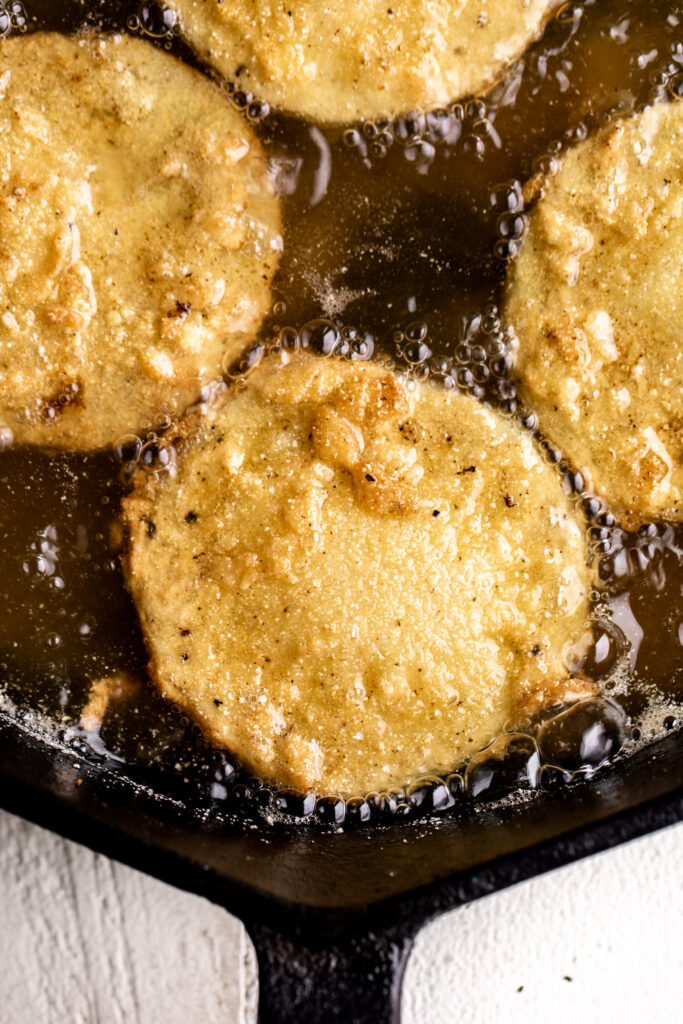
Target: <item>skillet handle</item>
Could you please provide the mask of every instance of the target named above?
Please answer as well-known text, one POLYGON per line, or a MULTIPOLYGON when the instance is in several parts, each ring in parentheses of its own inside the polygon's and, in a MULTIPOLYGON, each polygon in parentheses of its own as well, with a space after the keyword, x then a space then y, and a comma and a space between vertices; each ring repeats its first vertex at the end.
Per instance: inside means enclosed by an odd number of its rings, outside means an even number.
POLYGON ((406 931, 399 928, 333 938, 327 934, 312 932, 303 939, 294 939, 260 923, 248 922, 247 929, 256 949, 259 971, 258 1024, 330 1024, 335 1021, 345 1024, 400 1024, 400 986, 406 962, 414 940, 414 930, 406 931))

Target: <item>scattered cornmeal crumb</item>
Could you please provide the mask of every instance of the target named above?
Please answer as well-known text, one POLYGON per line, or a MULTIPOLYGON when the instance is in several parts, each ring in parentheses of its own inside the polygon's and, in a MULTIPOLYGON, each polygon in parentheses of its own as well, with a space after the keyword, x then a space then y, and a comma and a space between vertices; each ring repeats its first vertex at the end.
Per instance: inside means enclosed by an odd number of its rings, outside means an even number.
POLYGON ((82 710, 79 724, 81 728, 87 732, 95 732, 99 730, 111 702, 136 692, 139 688, 139 683, 126 672, 119 672, 106 677, 99 678, 92 683, 86 703, 82 710))

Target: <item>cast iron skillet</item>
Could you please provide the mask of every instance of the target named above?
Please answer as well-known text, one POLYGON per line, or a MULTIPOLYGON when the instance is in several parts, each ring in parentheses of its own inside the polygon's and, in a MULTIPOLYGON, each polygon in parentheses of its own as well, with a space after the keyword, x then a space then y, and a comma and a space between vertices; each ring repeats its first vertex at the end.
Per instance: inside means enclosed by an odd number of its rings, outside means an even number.
POLYGON ((526 802, 501 804, 405 825, 325 833, 300 825, 260 826, 238 818, 221 821, 135 783, 129 777, 80 759, 74 752, 34 735, 29 727, 7 713, 0 713, 0 806, 179 887, 203 895, 242 919, 255 945, 259 964, 259 1024, 310 1024, 334 1019, 349 1024, 388 1024, 399 1020, 399 989, 403 969, 416 932, 433 916, 545 871, 683 819, 683 737, 676 733, 587 780, 540 794, 526 802))
MULTIPOLYGON (((526 878, 674 822, 683 818, 683 736, 675 735, 585 780, 536 794, 528 799, 468 808, 408 824, 340 831, 302 824, 271 823, 251 817, 228 817, 137 782, 123 770, 90 760, 34 730, 22 716, 0 711, 0 806, 92 848, 220 904, 243 920, 258 952, 260 988, 259 1017, 260 1023, 339 1021, 352 1024, 398 1021, 400 978, 415 934, 434 915, 526 878)), ((40 12, 41 27, 73 29, 84 19, 84 4, 65 2, 61 7, 35 0, 28 14, 40 12)), ((89 7, 108 21, 133 4, 94 4, 89 7)))

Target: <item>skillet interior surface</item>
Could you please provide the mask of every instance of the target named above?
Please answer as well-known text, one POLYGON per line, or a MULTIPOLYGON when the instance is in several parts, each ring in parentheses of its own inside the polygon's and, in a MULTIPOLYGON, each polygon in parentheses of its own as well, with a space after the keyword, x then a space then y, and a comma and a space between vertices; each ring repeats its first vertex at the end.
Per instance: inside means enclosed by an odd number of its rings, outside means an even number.
POLYGON ((0 715, 0 806, 174 885, 210 899, 242 918, 254 942, 259 964, 259 1023, 315 1023, 329 1018, 353 1024, 396 1024, 400 1016, 400 981, 414 937, 429 918, 510 885, 683 819, 683 761, 680 737, 673 735, 599 776, 525 803, 510 803, 463 817, 420 821, 408 827, 322 833, 285 825, 267 831, 242 817, 216 825, 181 802, 164 797, 124 776, 78 760, 73 751, 53 745, 4 714, 0 715))
MULTIPOLYGON (((344 830, 294 823, 276 815, 267 817, 247 802, 242 813, 195 796, 196 782, 155 774, 41 732, 35 708, 0 711, 0 802, 8 809, 178 885, 199 892, 242 916, 254 937, 262 960, 263 1019, 320 1020, 322 1006, 338 1005, 338 1020, 388 1020, 395 1011, 394 979, 413 933, 429 916, 531 875, 683 817, 683 737, 677 732, 570 786, 557 782, 545 790, 403 824, 344 830), (363 1009, 350 1008, 349 993, 366 982, 372 960, 383 980, 363 1009), (317 981, 320 992, 303 1006, 299 987, 285 979, 297 962, 317 981), (330 970, 329 959, 309 958, 331 948, 345 969, 330 970), (366 968, 355 965, 353 949, 361 949, 366 968)), ((475 165, 459 184, 451 213, 455 236, 474 245, 466 276, 470 297, 476 293, 478 276, 486 281, 485 295, 500 287, 504 266, 489 263, 489 238, 483 241, 469 210, 485 219, 475 165)), ((73 31, 88 22, 120 30, 139 7, 131 3, 35 2, 26 4, 26 27, 73 31)), ((603 103, 582 104, 581 94, 548 85, 549 102, 565 103, 564 110, 596 119, 635 93, 633 65, 646 42, 641 40, 603 80, 603 103)), ((320 252, 311 239, 319 229, 324 210, 291 223, 293 247, 306 253, 283 268, 281 286, 290 296, 294 277, 310 282, 303 264, 314 264, 320 252)), ((439 274, 418 298, 422 310, 434 299, 438 308, 435 331, 461 312, 454 298, 464 271, 447 282, 439 274)), ((316 288, 304 283, 294 301, 297 322, 319 313, 316 288)), ((414 179, 422 190, 421 211, 430 231, 439 223, 426 174, 414 179)), ((508 162, 503 154, 494 161, 501 179, 527 175, 532 168, 508 162)), ((580 26, 580 16, 570 30, 556 26, 559 71, 563 50, 580 26)), ((540 153, 549 141, 550 125, 539 124, 534 151, 540 153)), ((258 129, 279 140, 283 128, 276 118, 258 129)), ((192 58, 177 37, 168 37, 171 50, 192 63, 192 58)), ((312 145, 305 126, 289 126, 305 147, 312 145)), ((679 680, 681 660, 661 670, 679 680)), ((658 638, 654 630, 649 663, 656 661, 658 638)), ((595 4, 570 5, 592 16, 595 4)), ((660 4, 660 14, 679 10, 677 4, 660 4)))

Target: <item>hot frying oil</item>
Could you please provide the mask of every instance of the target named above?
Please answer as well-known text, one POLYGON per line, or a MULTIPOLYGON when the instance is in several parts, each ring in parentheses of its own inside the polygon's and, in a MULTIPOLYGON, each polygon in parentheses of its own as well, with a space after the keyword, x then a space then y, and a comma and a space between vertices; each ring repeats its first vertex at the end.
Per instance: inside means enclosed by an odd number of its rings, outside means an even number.
MULTIPOLYGON (((421 379, 432 377, 494 403, 529 428, 529 412, 516 404, 507 331, 499 315, 505 271, 523 243, 526 225, 523 184, 537 172, 551 170, 565 147, 586 137, 612 118, 683 93, 683 7, 658 0, 610 0, 562 5, 542 36, 491 92, 435 111, 413 111, 406 116, 329 129, 270 112, 259 100, 225 85, 227 98, 254 124, 265 147, 284 211, 285 243, 271 315, 262 328, 261 349, 301 345, 383 359, 421 379)), ((66 455, 8 446, 0 451, 0 601, 0 677, 5 707, 44 715, 65 740, 120 766, 148 766, 169 781, 181 774, 204 800, 220 801, 244 788, 228 758, 208 749, 188 721, 156 695, 146 678, 144 641, 120 569, 119 503, 133 468, 163 450, 164 419, 152 437, 125 436, 110 454, 66 455), (101 728, 93 708, 93 682, 109 679, 101 728)), ((542 767, 574 744, 566 771, 595 769, 626 743, 648 742, 677 727, 683 691, 683 532, 659 522, 630 535, 589 495, 577 494, 601 584, 594 594, 594 635, 569 665, 599 681, 605 697, 576 709, 555 709, 557 722, 514 723, 516 731, 502 738, 509 779, 540 780, 542 767)), ((144 3, 133 17, 126 3, 60 10, 44 0, 29 7, 0 1, 0 36, 28 30, 82 31, 86 26, 138 33, 195 65, 170 10, 144 3)), ((431 807, 447 806, 466 785, 472 795, 492 796, 496 790, 481 785, 487 758, 481 755, 446 782, 430 779, 431 807)), ((574 473, 550 443, 544 446, 569 490, 574 473)), ((410 794, 380 798, 396 806, 420 806, 415 786, 410 794)), ((333 823, 344 815, 333 807, 326 812, 333 823)), ((246 372, 243 366, 226 367, 232 377, 246 372)), ((363 821, 362 800, 350 808, 363 821)))

